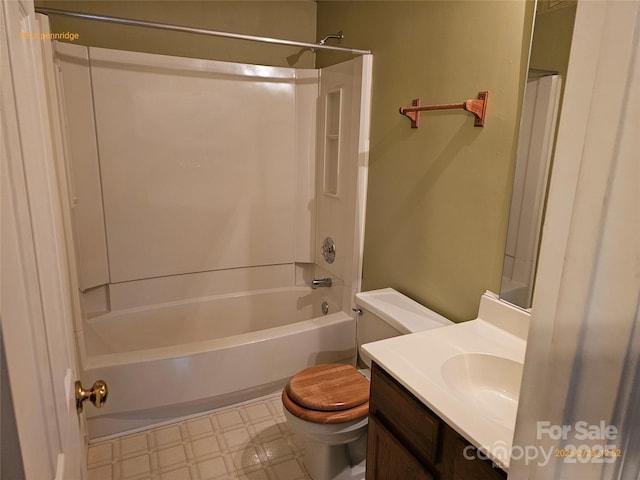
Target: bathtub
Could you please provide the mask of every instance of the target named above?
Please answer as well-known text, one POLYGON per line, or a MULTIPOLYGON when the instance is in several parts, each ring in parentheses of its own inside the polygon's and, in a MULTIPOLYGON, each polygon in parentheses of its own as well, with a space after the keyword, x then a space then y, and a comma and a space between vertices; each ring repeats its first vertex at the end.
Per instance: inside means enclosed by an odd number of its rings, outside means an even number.
POLYGON ((302 287, 290 287, 203 298, 112 312, 86 321, 79 338, 83 368, 83 383, 90 385, 99 378, 108 383, 109 395, 106 404, 100 409, 86 407, 89 434, 92 439, 125 432, 256 397, 282 388, 291 376, 307 366, 327 362, 353 362, 355 355, 355 320, 325 297, 327 290, 302 287), (329 312, 323 315, 321 306, 324 301, 329 303, 329 312))

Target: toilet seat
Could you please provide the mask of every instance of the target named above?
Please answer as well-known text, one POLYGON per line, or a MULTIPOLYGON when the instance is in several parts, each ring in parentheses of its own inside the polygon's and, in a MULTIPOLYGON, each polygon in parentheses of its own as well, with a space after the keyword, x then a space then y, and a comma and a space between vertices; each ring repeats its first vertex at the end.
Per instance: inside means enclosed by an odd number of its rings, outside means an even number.
POLYGON ((294 416, 313 423, 326 424, 344 423, 360 419, 368 415, 369 405, 369 381, 351 365, 337 364, 326 364, 307 368, 294 376, 283 390, 282 397, 283 405, 294 416))

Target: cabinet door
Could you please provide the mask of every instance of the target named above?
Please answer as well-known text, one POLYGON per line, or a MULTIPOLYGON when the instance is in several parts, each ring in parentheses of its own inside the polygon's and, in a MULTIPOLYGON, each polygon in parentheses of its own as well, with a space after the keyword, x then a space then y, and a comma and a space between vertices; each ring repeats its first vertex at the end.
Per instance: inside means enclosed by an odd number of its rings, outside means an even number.
POLYGON ((455 443, 450 444, 448 448, 454 449, 454 471, 453 480, 506 480, 507 476, 505 472, 499 468, 491 466, 491 462, 475 458, 476 452, 475 448, 471 447, 464 439, 458 438, 455 443))
POLYGON ((366 480, 433 480, 433 477, 424 467, 374 416, 370 416, 368 431, 368 449, 366 471, 366 480))
POLYGON ((440 434, 442 430, 443 422, 421 402, 387 373, 374 363, 372 371, 370 406, 370 413, 385 425, 399 442, 408 447, 408 449, 422 464, 431 465, 437 464, 438 446, 441 442, 440 434))

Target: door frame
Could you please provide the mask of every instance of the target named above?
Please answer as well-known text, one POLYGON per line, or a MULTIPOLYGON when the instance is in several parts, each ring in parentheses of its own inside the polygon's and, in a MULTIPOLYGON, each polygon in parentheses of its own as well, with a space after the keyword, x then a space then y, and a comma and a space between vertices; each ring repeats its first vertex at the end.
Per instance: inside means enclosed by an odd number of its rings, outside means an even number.
POLYGON ((0 153, 0 268, 0 312, 6 357, 25 476, 29 478, 86 479, 86 433, 75 408, 74 385, 78 372, 72 321, 73 309, 72 283, 69 266, 55 160, 62 144, 58 129, 53 128, 56 119, 50 102, 51 84, 47 85, 45 41, 38 35, 46 32, 47 22, 39 22, 31 0, 2 0, 0 8, 2 80, 1 84, 2 118, 0 153))

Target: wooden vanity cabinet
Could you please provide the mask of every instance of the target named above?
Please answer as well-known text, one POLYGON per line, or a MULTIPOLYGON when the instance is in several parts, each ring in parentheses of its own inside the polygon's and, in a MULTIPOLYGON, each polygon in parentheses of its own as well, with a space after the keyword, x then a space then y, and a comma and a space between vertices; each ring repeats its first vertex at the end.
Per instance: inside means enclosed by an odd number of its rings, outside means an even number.
POLYGON ((366 474, 366 480, 503 480, 508 477, 503 470, 492 466, 491 462, 478 459, 470 460, 463 455, 469 443, 380 367, 374 362, 372 366, 366 474))

